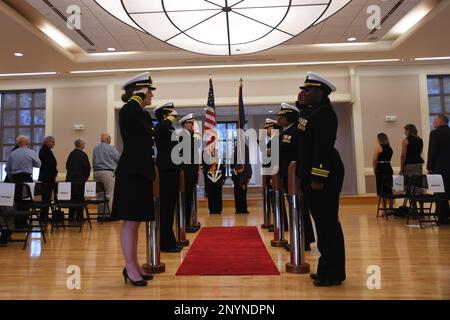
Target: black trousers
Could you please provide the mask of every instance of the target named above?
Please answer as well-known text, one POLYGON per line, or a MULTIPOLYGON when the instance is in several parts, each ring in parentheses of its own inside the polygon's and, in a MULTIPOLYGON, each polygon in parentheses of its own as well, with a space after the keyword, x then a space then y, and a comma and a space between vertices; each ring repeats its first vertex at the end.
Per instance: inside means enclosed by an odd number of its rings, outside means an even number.
POLYGON ((195 178, 196 172, 195 174, 194 168, 189 168, 184 169, 185 185, 185 208, 186 212, 185 216, 186 220, 186 227, 191 226, 192 216, 193 205, 193 201, 194 199, 193 194, 196 188, 195 178))
POLYGON ((179 171, 160 171, 159 175, 160 187, 160 245, 161 249, 172 249, 176 247, 176 238, 173 231, 174 217, 175 209, 178 197, 179 187, 179 171))
POLYGON ((436 203, 436 213, 438 216, 438 220, 441 222, 448 222, 448 221, 450 217, 450 210, 449 206, 448 201, 450 198, 450 175, 448 175, 442 174, 444 184, 445 192, 447 200, 445 201, 441 201, 436 203))
MULTIPOLYGON (((53 191, 55 187, 55 180, 46 180, 42 179, 43 186, 42 187, 42 201, 49 202, 51 201, 53 191)), ((48 219, 48 214, 49 208, 42 209, 40 218, 45 220, 48 219)))
POLYGON ((318 264, 317 273, 322 280, 329 281, 342 281, 346 279, 345 266, 345 253, 344 238, 342 228, 338 218, 339 202, 339 196, 342 184, 343 176, 343 168, 342 175, 335 177, 330 177, 323 191, 317 191, 311 190, 310 186, 306 182, 303 187, 305 201, 314 219, 318 238, 317 243, 321 255, 318 264))
POLYGON ((208 178, 206 178, 205 182, 205 186, 208 197, 208 203, 209 213, 212 214, 221 214, 222 212, 222 186, 223 188, 222 180, 216 181, 218 182, 214 183, 208 178))
POLYGON ((234 189, 235 209, 236 213, 246 213, 248 212, 247 203, 247 184, 243 185, 242 185, 235 181, 234 184, 234 189))
MULTIPOLYGON (((310 244, 315 242, 315 238, 309 209, 304 200, 303 203, 303 208, 302 206, 303 211, 305 236, 305 244, 310 244)), ((283 216, 285 228, 286 232, 289 227, 289 215, 286 206, 285 201, 289 201, 288 197, 287 180, 282 181, 283 190, 280 191, 282 200, 281 203, 281 213, 283 216)))

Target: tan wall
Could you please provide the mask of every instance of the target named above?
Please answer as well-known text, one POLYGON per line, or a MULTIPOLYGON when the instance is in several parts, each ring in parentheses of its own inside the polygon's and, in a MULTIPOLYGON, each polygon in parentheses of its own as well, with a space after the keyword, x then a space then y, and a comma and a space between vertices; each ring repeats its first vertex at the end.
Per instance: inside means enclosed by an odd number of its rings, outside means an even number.
POLYGON ((404 138, 403 128, 405 124, 412 123, 416 125, 420 133, 421 131, 421 119, 419 89, 419 79, 418 75, 407 75, 403 76, 384 76, 360 77, 361 92, 364 148, 364 155, 365 167, 372 167, 372 157, 374 148, 376 145, 376 136, 379 132, 383 132, 387 134, 390 140, 394 153, 392 161, 393 167, 400 167, 401 142, 404 138), (396 115, 399 121, 391 123, 385 121, 385 115, 396 115))
MULTIPOLYGON (((298 92, 298 88, 307 71, 312 70, 323 74, 335 83, 338 89, 331 99, 336 102, 355 102, 352 108, 354 124, 347 126, 348 134, 342 136, 341 140, 352 144, 357 138, 362 137, 362 144, 344 151, 359 150, 355 155, 358 171, 346 173, 358 175, 358 189, 368 193, 375 192, 374 177, 371 176, 371 159, 377 132, 384 131, 389 135, 394 151, 393 167, 399 167, 400 148, 403 137, 403 126, 409 122, 415 123, 424 139, 426 153, 428 134, 428 104, 426 86, 426 74, 450 74, 450 65, 401 66, 368 66, 355 68, 354 77, 351 68, 344 67, 266 68, 216 69, 213 74, 217 106, 230 106, 237 102, 238 79, 242 76, 245 81, 244 91, 246 104, 263 105, 294 101, 298 92), (396 115, 399 120, 394 123, 386 123, 384 119, 386 115, 396 115), (362 123, 362 129, 355 127, 358 123, 362 123)), ((87 151, 90 158, 93 146, 98 143, 98 136, 103 130, 115 134, 115 110, 122 106, 120 84, 131 75, 129 73, 106 77, 94 76, 74 78, 14 80, 0 81, 0 90, 29 89, 41 88, 48 90, 46 134, 53 134, 58 141, 55 150, 61 174, 65 172, 64 166, 68 154, 73 147, 73 140, 79 136, 87 140, 87 151), (71 128, 77 122, 84 123, 87 129, 79 134, 71 128)), ((154 72, 153 77, 158 89, 155 93, 154 105, 170 99, 174 99, 178 107, 205 106, 207 95, 209 70, 154 72)))
POLYGON ((53 92, 53 130, 52 134, 56 139, 56 144, 54 152, 58 162, 58 171, 61 173, 65 172, 65 163, 68 155, 74 147, 73 141, 78 138, 84 139, 86 143, 86 151, 92 164, 92 151, 95 145, 99 143, 101 133, 106 131, 107 125, 106 121, 107 103, 107 91, 105 86, 99 86, 95 87, 83 87, 55 88, 53 92), (85 131, 75 131, 72 124, 85 124, 85 131))

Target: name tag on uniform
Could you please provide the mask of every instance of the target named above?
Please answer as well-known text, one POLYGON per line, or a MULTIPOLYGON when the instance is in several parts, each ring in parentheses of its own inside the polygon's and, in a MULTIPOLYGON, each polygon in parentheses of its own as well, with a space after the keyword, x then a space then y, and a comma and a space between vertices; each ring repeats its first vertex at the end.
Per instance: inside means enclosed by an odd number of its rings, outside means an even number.
POLYGON ((297 128, 303 131, 307 130, 306 129, 306 128, 308 120, 304 118, 299 118, 298 124, 297 128))
POLYGON ((285 143, 290 143, 291 141, 291 135, 283 135, 283 139, 282 142, 285 143))

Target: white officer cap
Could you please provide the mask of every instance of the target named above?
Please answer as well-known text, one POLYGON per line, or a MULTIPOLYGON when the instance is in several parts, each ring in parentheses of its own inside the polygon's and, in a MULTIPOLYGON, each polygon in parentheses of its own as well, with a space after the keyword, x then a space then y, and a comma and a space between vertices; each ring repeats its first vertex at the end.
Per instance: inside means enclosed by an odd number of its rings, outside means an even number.
POLYGON ((152 80, 150 74, 150 72, 145 72, 134 76, 126 81, 122 86, 122 90, 125 90, 129 88, 138 87, 149 87, 150 90, 156 90, 156 87, 153 86, 152 80))
POLYGON ((163 104, 156 107, 153 111, 156 113, 156 112, 173 111, 175 110, 174 103, 173 101, 168 101, 163 104))
POLYGON ((306 79, 303 86, 300 87, 300 89, 303 89, 311 87, 320 87, 328 89, 331 93, 336 91, 336 87, 327 79, 317 73, 309 72, 308 71, 306 79))
POLYGON ((278 122, 277 124, 277 121, 269 118, 266 118, 264 128, 266 129, 270 127, 277 126, 278 122))
POLYGON ((281 107, 280 110, 277 115, 279 116, 284 115, 295 112, 298 113, 299 113, 299 109, 296 107, 286 103, 281 103, 281 107))
POLYGON ((182 118, 178 121, 178 123, 181 127, 184 123, 189 122, 194 122, 195 120, 194 116, 191 112, 191 114, 189 114, 182 118))

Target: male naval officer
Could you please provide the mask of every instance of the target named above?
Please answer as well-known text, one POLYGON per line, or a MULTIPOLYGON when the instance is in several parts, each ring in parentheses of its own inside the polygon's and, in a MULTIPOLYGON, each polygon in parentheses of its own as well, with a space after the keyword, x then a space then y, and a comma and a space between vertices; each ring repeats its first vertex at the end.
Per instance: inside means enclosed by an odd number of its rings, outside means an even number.
POLYGON ((304 85, 300 87, 304 94, 304 105, 298 123, 299 134, 298 139, 297 168, 297 174, 301 179, 305 201, 314 219, 318 238, 318 248, 321 254, 318 264, 317 273, 311 275, 315 286, 330 286, 339 285, 346 279, 345 268, 345 252, 343 232, 338 217, 339 199, 344 177, 344 167, 338 151, 334 147, 337 131, 338 123, 336 114, 331 105, 329 98, 330 93, 336 90, 335 86, 327 79, 317 74, 309 72, 305 81, 304 85))
POLYGON ((177 115, 173 101, 169 101, 155 108, 154 111, 156 117, 159 122, 156 126, 154 133, 157 150, 156 165, 159 171, 160 195, 160 243, 161 251, 166 252, 180 252, 182 247, 176 245, 176 239, 173 230, 174 214, 179 187, 179 166, 172 161, 172 150, 177 147, 177 141, 172 139, 172 135, 175 131, 174 126, 177 115))
POLYGON ((195 119, 193 114, 191 113, 179 120, 178 123, 184 130, 180 133, 180 143, 185 138, 189 139, 190 153, 188 160, 183 158, 183 151, 180 152, 180 155, 183 159, 183 162, 180 169, 184 171, 185 188, 186 232, 193 233, 198 230, 198 226, 192 226, 192 219, 194 195, 198 179, 199 164, 195 164, 195 154, 197 150, 195 150, 195 142, 194 127, 195 119))

